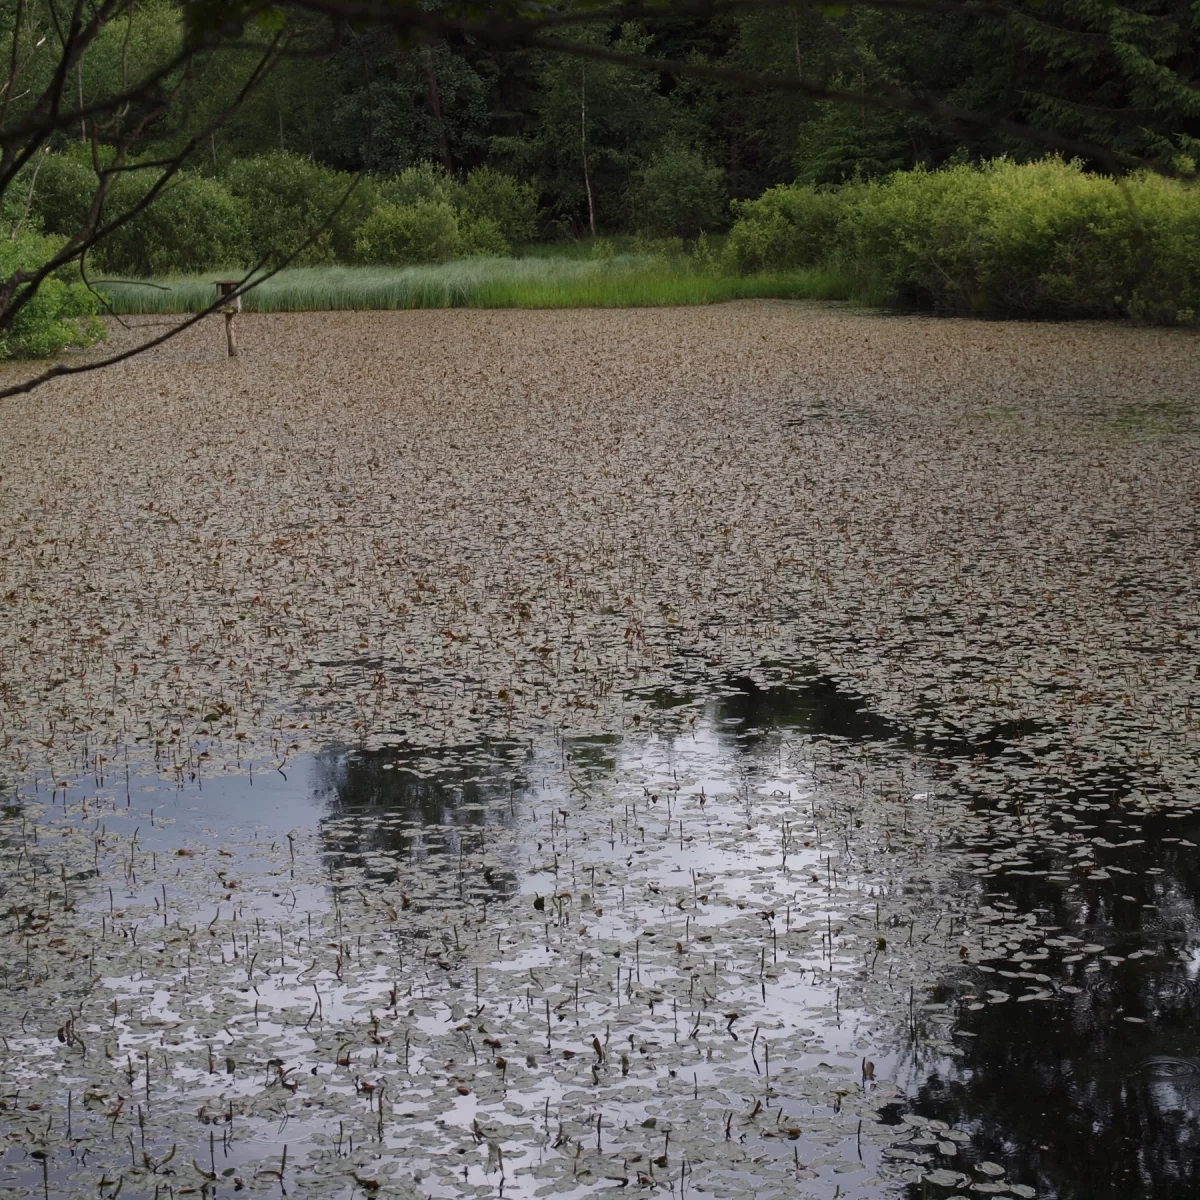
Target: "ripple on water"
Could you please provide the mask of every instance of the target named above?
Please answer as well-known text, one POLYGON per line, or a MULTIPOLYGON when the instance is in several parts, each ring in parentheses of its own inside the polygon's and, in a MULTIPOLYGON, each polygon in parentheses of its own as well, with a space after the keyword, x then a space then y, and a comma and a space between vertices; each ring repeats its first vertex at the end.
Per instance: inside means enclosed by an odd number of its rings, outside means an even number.
POLYGON ((1146 1059, 1141 1065, 1142 1073, 1152 1079, 1200 1079, 1200 1058, 1182 1057, 1167 1055, 1158 1055, 1146 1059))

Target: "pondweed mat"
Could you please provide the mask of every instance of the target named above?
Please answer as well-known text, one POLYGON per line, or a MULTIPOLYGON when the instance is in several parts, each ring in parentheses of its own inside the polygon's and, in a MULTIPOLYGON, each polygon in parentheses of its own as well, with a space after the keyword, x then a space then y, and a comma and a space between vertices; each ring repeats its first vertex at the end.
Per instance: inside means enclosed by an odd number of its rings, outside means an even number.
POLYGON ((243 358, 227 360, 217 320, 140 359, 5 403, 0 691, 5 775, 0 1185, 14 1195, 480 1195, 1183 1196, 1196 1180, 1187 1132, 1199 1098, 1195 1018, 1197 771, 1196 345, 1189 334, 1105 327, 938 322, 771 301, 682 311, 385 313, 241 317, 243 358))

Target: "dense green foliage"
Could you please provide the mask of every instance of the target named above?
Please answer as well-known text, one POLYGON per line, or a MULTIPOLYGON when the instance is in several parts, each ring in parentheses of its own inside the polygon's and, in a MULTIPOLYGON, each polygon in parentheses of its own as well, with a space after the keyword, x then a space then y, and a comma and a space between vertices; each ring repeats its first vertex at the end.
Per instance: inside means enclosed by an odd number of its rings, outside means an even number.
MULTIPOLYGON (((1 217, 26 256, 74 235, 97 214, 103 235, 84 257, 87 278, 161 277, 277 266, 413 268, 510 255, 540 241, 637 235, 674 248, 678 276, 745 279, 791 270, 850 280, 859 299, 948 313, 1128 317, 1163 322, 1190 322, 1199 308, 1196 191, 1141 170, 1121 189, 1110 178, 1115 167, 1149 164, 1188 177, 1200 156, 1200 10, 1186 0, 1020 0, 1006 10, 925 12, 884 6, 748 7, 606 25, 588 18, 565 26, 560 36, 629 63, 502 47, 468 35, 411 42, 283 9, 164 82, 178 98, 150 119, 145 98, 56 134, 7 186, 1 217), (652 58, 813 81, 843 94, 839 103, 780 86, 744 92, 734 82, 630 66, 652 58), (1050 138, 1090 141, 1097 151, 1068 166, 1003 123, 1030 122, 1050 138), (258 54, 283 28, 294 51, 242 97, 258 54), (936 104, 990 114, 985 121, 953 121, 937 115, 936 104), (206 123, 232 105, 230 117, 210 132, 206 123)), ((181 0, 144 0, 87 48, 63 103, 92 105, 121 93, 131 72, 170 61, 194 12, 181 0)), ((46 346, 88 338, 91 298, 57 279, 45 298, 46 346)), ((51 0, 29 0, 21 95, 5 102, 14 112, 52 76, 56 60, 38 39, 51 0)), ((5 353, 42 343, 13 327, 5 353)))
MULTIPOLYGON (((461 255, 503 255, 536 237, 540 225, 534 188, 490 167, 479 167, 460 179, 431 164, 416 165, 389 176, 355 176, 284 151, 233 161, 219 176, 184 170, 166 178, 156 169, 121 172, 114 176, 104 200, 104 219, 112 228, 89 257, 91 264, 107 272, 142 277, 292 261, 298 266, 352 262, 394 264, 443 261, 461 255), (139 209, 154 186, 162 193, 139 209)), ((46 232, 66 237, 81 226, 100 184, 95 167, 75 153, 46 156, 33 189, 30 215, 46 232)))
MULTIPOLYGON (((999 120, 1031 123, 1051 135, 1093 141, 1122 158, 1175 167, 1200 158, 1200 14, 1190 0, 1131 0, 1098 6, 1087 0, 1021 0, 1003 12, 919 12, 886 7, 764 8, 699 17, 666 16, 638 23, 571 25, 563 37, 620 54, 809 79, 861 99, 856 104, 814 100, 782 88, 747 92, 728 82, 667 75, 562 55, 502 50, 466 37, 407 47, 377 29, 345 27, 333 33, 318 20, 296 25, 294 48, 306 52, 283 60, 222 127, 197 145, 191 169, 222 179, 234 194, 251 200, 249 242, 260 255, 282 228, 302 232, 343 186, 335 172, 367 171, 384 178, 430 162, 461 179, 477 167, 493 167, 533 188, 538 206, 564 230, 645 228, 683 233, 720 228, 728 211, 715 198, 751 199, 780 183, 830 184, 961 161, 1040 159, 1046 149, 999 131, 999 120), (891 91, 989 114, 995 120, 972 126, 873 103, 891 91)), ((128 28, 113 26, 87 51, 77 86, 85 104, 118 92, 131 59, 141 65, 164 61, 181 41, 181 0, 144 0, 128 28)), ((267 32, 250 30, 240 46, 220 51, 199 71, 179 81, 180 100, 138 140, 149 159, 173 151, 239 94, 267 32)), ((366 200, 305 257, 312 262, 348 257, 370 203, 366 200)), ((517 245, 530 237, 490 212, 508 242, 517 245)), ((104 143, 125 126, 89 130, 104 143)))
POLYGON ((297 154, 278 152, 234 161, 221 178, 231 195, 239 201, 249 256, 258 261, 299 252, 300 259, 307 264, 332 261, 339 252, 345 257, 353 244, 355 217, 361 220, 364 215, 352 199, 345 200, 350 184, 336 171, 297 154))
MULTIPOLYGON (((84 347, 95 343, 104 333, 96 314, 100 307, 97 296, 81 283, 72 283, 52 276, 46 280, 19 310, 10 330, 0 334, 0 359, 49 357, 70 346, 84 347)), ((0 278, 9 278, 16 272, 33 270, 47 262, 59 247, 60 240, 20 233, 13 237, 10 232, 0 231, 0 278)))
POLYGON ((455 212, 449 204, 441 201, 422 201, 409 205, 385 204, 376 209, 359 230, 355 246, 355 257, 361 262, 380 265, 405 265, 442 262, 456 257, 460 248, 460 236, 455 212))
POLYGON ((629 224, 653 235, 694 238, 707 231, 722 228, 726 222, 727 201, 723 172, 700 153, 679 142, 669 142, 636 174, 629 192, 629 224))
POLYGON ((533 241, 539 232, 538 206, 534 188, 486 165, 472 171, 450 198, 462 216, 472 223, 491 222, 508 245, 520 245, 533 241))
POLYGON ((864 300, 959 315, 1067 317, 1129 317, 1161 323, 1193 324, 1200 313, 1200 187, 1144 173, 1122 182, 1083 171, 1079 164, 1052 159, 1026 165, 999 160, 980 168, 957 166, 938 171, 899 172, 877 182, 821 190, 805 184, 774 188, 758 200, 741 205, 725 251, 730 268, 741 270, 827 265, 853 277, 855 295, 864 300))
MULTIPOLYGON (((743 277, 815 269, 828 277, 854 280, 849 293, 864 301, 962 315, 1131 318, 1159 323, 1193 323, 1200 308, 1200 187, 1143 172, 1118 182, 1059 159, 898 171, 881 179, 836 185, 784 184, 732 205, 733 224, 719 254, 702 234, 718 226, 726 207, 721 170, 682 142, 669 143, 639 171, 630 189, 630 223, 682 251, 685 239, 700 239, 687 271, 743 277)), ((236 162, 219 178, 184 171, 167 181, 158 200, 123 222, 156 179, 154 171, 118 175, 105 207, 116 227, 93 256, 93 265, 114 276, 159 277, 279 262, 316 229, 319 233, 294 261, 300 266, 348 264, 401 267, 479 256, 504 257, 538 230, 534 189, 491 167, 477 168, 462 180, 428 163, 392 175, 357 178, 293 155, 277 153, 236 162)), ((29 216, 63 235, 90 194, 86 166, 66 155, 46 159, 29 216)))
POLYGON ((755 200, 734 202, 733 209, 736 219, 725 246, 725 261, 733 269, 742 272, 762 270, 771 265, 783 269, 812 266, 829 258, 846 202, 851 193, 849 185, 837 191, 796 184, 775 186, 755 200))
MULTIPOLYGON (((130 219, 119 225, 105 242, 101 256, 103 265, 137 276, 153 276, 180 271, 192 271, 245 260, 249 252, 246 207, 219 182, 184 171, 161 188, 161 194, 130 219)), ((154 172, 121 175, 114 186, 106 214, 122 219, 148 198, 149 191, 158 181, 154 172)))
MULTIPOLYGON (((635 174, 646 164, 671 128, 672 110, 654 75, 617 66, 548 55, 533 64, 533 76, 518 134, 494 136, 491 145, 495 159, 517 174, 535 179, 549 206, 567 229, 603 229, 621 225, 626 210, 625 197, 635 174)), ((619 53, 639 55, 650 51, 650 38, 631 24, 611 32, 589 27, 576 32, 576 40, 604 45, 619 53)))

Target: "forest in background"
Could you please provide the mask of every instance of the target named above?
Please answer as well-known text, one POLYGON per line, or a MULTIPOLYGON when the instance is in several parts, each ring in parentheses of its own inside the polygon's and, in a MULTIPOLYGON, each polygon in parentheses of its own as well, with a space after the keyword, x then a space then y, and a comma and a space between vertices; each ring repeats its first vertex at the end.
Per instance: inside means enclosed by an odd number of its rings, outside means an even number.
MULTIPOLYGON (((340 171, 392 174, 417 164, 436 163, 460 177, 485 163, 533 184, 546 219, 541 233, 605 231, 665 223, 645 202, 666 169, 689 170, 719 225, 728 199, 753 198, 779 183, 835 184, 911 168, 1007 157, 1022 162, 1055 148, 996 131, 1003 120, 1112 151, 1113 163, 1193 170, 1200 145, 1200 15, 1185 0, 1143 0, 1121 5, 1071 0, 1035 0, 1019 5, 931 4, 928 11, 861 6, 769 7, 695 19, 669 15, 639 22, 572 28, 570 38, 639 58, 815 78, 861 98, 861 104, 837 103, 770 88, 749 92, 735 84, 526 51, 505 52, 465 37, 409 46, 376 27, 331 29, 323 19, 309 18, 292 33, 291 50, 195 153, 194 169, 219 176, 240 160, 283 150, 340 171), (991 127, 969 127, 878 104, 890 89, 991 116, 991 127)), ((167 60, 180 42, 181 11, 171 0, 144 0, 128 23, 112 24, 84 56, 73 88, 81 105, 118 91, 131 66, 167 60)), ((142 135, 141 151, 150 158, 171 153, 238 97, 268 32, 247 30, 250 45, 220 49, 185 85, 178 102, 142 135)), ((94 133, 84 121, 78 131, 81 144, 94 133)))
MULTIPOLYGON (((1181 324, 1196 319, 1200 213, 1193 178, 1200 146, 1200 14, 1181 0, 1096 5, 1085 0, 883 6, 750 5, 687 15, 687 5, 662 6, 641 19, 573 24, 568 35, 608 59, 502 47, 468 34, 417 40, 299 10, 254 23, 179 71, 169 105, 110 104, 132 77, 173 61, 190 17, 184 0, 141 0, 104 28, 75 64, 61 98, 80 112, 30 155, 4 190, 0 273, 30 269, 88 224, 103 179, 103 217, 115 226, 92 244, 73 271, 147 278, 275 264, 400 266, 510 253, 537 243, 637 236, 636 251, 688 260, 688 268, 736 274, 818 267, 839 277, 843 294, 873 301, 997 315, 1133 316, 1181 324), (801 89, 741 86, 738 76, 817 81, 841 99, 815 98, 801 89), (256 79, 269 48, 286 32, 287 49, 256 79), (1130 171, 1135 185, 1119 188, 1108 176, 1130 171)), ((36 95, 57 62, 41 49, 55 26, 56 0, 32 0, 0 11, 0 32, 23 62, 25 92, 36 95)), ((24 318, 64 317, 54 334, 9 333, 6 352, 51 353, 78 320, 94 336, 95 297, 63 270, 24 318)), ((14 66, 3 104, 19 109, 14 66)))

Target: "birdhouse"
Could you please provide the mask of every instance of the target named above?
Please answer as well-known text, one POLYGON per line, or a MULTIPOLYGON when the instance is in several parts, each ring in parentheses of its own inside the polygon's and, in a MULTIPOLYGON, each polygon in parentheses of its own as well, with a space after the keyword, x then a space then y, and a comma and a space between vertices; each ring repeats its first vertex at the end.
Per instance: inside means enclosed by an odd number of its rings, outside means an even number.
POLYGON ((239 356, 234 322, 234 318, 242 309, 242 299, 238 290, 242 283, 242 280, 215 280, 219 312, 224 314, 228 356, 233 357, 239 356))
POLYGON ((215 284, 217 289, 217 298, 221 303, 222 311, 229 310, 240 312, 242 308, 241 295, 236 293, 242 282, 241 280, 216 280, 215 284))

